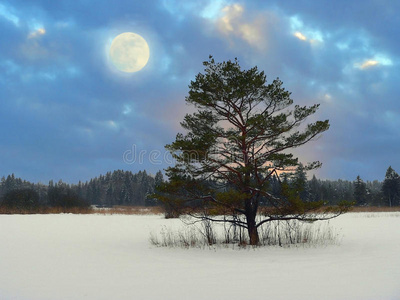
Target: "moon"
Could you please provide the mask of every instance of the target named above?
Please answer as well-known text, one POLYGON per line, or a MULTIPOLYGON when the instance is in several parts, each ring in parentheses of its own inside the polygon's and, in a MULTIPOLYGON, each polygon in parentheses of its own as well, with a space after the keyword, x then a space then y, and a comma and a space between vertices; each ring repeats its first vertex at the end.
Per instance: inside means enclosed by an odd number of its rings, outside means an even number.
POLYGON ((124 33, 120 34, 113 39, 109 52, 109 56, 112 62, 117 69, 124 72, 131 73, 139 71, 146 65, 148 61, 150 56, 150 52, 149 47, 145 39, 141 36, 135 33, 129 32, 124 33))

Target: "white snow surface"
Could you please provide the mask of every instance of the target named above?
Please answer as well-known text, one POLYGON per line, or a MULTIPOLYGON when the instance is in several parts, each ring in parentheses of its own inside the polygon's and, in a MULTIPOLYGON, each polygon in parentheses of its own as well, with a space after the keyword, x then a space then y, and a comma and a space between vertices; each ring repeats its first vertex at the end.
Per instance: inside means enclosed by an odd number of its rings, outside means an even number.
POLYGON ((340 231, 343 237, 339 245, 282 248, 272 247, 237 249, 228 248, 208 249, 188 249, 155 247, 149 243, 150 232, 160 232, 161 226, 181 226, 180 220, 166 220, 160 215, 141 216, 135 215, 0 215, 0 299, 9 300, 120 299, 186 299, 190 300, 205 299, 231 300, 238 299, 336 299, 391 300, 400 299, 400 213, 350 213, 330 221, 332 226, 340 231))

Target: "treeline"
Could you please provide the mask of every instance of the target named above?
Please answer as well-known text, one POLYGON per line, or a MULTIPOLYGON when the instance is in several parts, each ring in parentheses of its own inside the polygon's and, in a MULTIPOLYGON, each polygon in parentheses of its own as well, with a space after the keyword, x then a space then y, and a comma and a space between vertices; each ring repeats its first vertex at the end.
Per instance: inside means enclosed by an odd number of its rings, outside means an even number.
POLYGON ((12 174, 2 178, 0 184, 0 207, 4 207, 19 210, 33 210, 43 207, 60 207, 64 208, 79 207, 89 207, 90 205, 107 206, 121 205, 142 206, 149 206, 156 205, 156 201, 148 196, 153 194, 157 183, 163 181, 163 176, 160 170, 154 177, 141 170, 135 174, 129 171, 116 170, 92 179, 86 182, 71 185, 61 181, 56 182, 50 181, 48 185, 40 183, 31 183, 16 177, 12 174))
POLYGON ((156 204, 154 199, 149 196, 155 192, 155 186, 163 181, 163 176, 161 171, 158 171, 154 177, 150 175, 144 170, 134 174, 129 171, 118 170, 113 172, 109 172, 84 183, 79 182, 78 184, 71 187, 76 190, 76 191, 79 196, 85 199, 91 204, 106 206, 122 205, 141 206, 151 206, 156 204))
MULTIPOLYGON (((40 183, 31 183, 16 177, 12 174, 2 178, 0 184, 0 207, 5 207, 23 210, 34 210, 40 207, 60 207, 64 208, 77 207, 89 207, 90 205, 107 206, 121 205, 126 206, 152 206, 160 204, 150 196, 155 192, 156 186, 163 182, 163 175, 161 171, 157 172, 155 176, 150 175, 144 170, 134 174, 129 171, 116 170, 92 179, 84 183, 68 184, 61 181, 57 182, 50 181, 48 185, 40 183)), ((314 177, 308 181, 304 168, 300 166, 293 175, 283 175, 281 180, 273 176, 270 181, 270 192, 276 196, 280 196, 282 185, 286 185, 296 190, 300 198, 306 201, 318 201, 322 200, 328 204, 334 205, 343 200, 352 201, 359 206, 395 206, 400 205, 400 176, 389 166, 383 182, 377 180, 364 182, 359 175, 354 181, 340 180, 321 180, 314 177)))
POLYGON ((354 181, 340 180, 320 180, 313 176, 311 180, 307 180, 306 173, 302 165, 300 165, 295 173, 288 175, 283 174, 283 180, 281 181, 274 177, 270 180, 271 190, 272 194, 279 197, 283 185, 287 185, 298 193, 300 198, 305 201, 323 201, 327 204, 334 205, 342 201, 351 201, 357 206, 396 206, 400 205, 400 177, 391 166, 387 169, 384 181, 381 182, 377 180, 371 181, 364 181, 359 175, 354 181))
POLYGON ((364 182, 358 175, 356 181, 338 180, 320 180, 313 176, 311 180, 308 181, 303 193, 305 195, 305 199, 312 201, 324 200, 328 204, 334 205, 344 200, 353 202, 359 206, 367 205, 372 206, 383 206, 387 205, 385 202, 384 196, 382 192, 382 183, 377 180, 364 182))

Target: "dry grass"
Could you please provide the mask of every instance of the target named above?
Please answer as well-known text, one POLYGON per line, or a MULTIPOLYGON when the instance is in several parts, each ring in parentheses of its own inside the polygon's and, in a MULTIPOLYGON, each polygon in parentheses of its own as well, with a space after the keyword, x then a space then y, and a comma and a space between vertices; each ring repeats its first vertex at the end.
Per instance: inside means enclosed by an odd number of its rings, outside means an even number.
MULTIPOLYGON (((208 221, 203 222, 194 224, 181 228, 174 228, 163 226, 159 234, 152 232, 150 234, 149 240, 151 244, 158 247, 183 248, 207 248, 211 249, 232 247, 233 248, 245 248, 249 245, 248 234, 242 229, 233 232, 230 228, 219 226, 208 221)), ((330 226, 329 222, 314 224, 309 224, 293 220, 291 221, 276 221, 270 222, 259 228, 260 246, 302 247, 324 247, 330 245, 339 245, 342 237, 341 233, 330 226)))
POLYGON ((361 212, 356 214, 356 217, 363 218, 385 218, 389 217, 392 218, 394 217, 399 218, 400 216, 400 212, 396 211, 398 212, 361 212))
POLYGON ((0 207, 0 214, 59 214, 63 213, 82 214, 89 214, 94 213, 93 209, 89 207, 90 208, 71 207, 73 208, 53 207, 41 207, 29 210, 25 209, 14 208, 0 207))
MULTIPOLYGON (((163 214, 164 212, 163 207, 157 206, 152 207, 138 206, 115 206, 111 208, 95 208, 91 207, 87 208, 72 207, 74 208, 52 207, 40 207, 33 210, 28 210, 13 208, 0 207, 0 214, 58 214, 62 213, 83 214, 96 214, 111 215, 115 214, 132 215, 144 215, 163 214)), ((384 207, 366 206, 364 207, 352 207, 351 212, 361 213, 378 212, 400 212, 400 206, 390 207, 384 207)))
POLYGON ((0 214, 59 214, 63 213, 82 214, 94 214, 111 215, 115 214, 134 215, 146 215, 159 214, 163 213, 163 209, 160 207, 153 207, 131 206, 116 206, 111 208, 96 208, 90 207, 86 208, 74 207, 70 208, 56 207, 41 207, 31 210, 22 209, 14 208, 0 207, 0 214))
POLYGON ((115 206, 111 208, 99 208, 93 209, 92 213, 108 215, 118 214, 131 215, 145 215, 162 214, 164 211, 162 207, 156 206, 152 207, 136 206, 115 206))
POLYGON ((362 206, 364 207, 351 207, 353 208, 349 211, 352 212, 400 212, 400 206, 388 207, 367 206, 362 206))
MULTIPOLYGON (((387 207, 385 206, 381 207, 375 206, 354 206, 350 208, 349 212, 356 212, 354 213, 363 212, 400 212, 400 206, 387 207)), ((272 209, 273 208, 267 207, 261 207, 259 211, 260 211, 260 214, 266 214, 271 213, 272 209)), ((319 213, 320 213, 324 211, 325 207, 323 207, 320 209, 312 212, 319 213)))

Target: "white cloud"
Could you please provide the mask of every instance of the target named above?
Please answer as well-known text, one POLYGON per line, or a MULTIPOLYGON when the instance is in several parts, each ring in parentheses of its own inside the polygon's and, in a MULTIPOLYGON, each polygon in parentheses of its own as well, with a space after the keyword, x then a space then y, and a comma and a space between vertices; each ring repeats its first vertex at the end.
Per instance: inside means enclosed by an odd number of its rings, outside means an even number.
POLYGON ((305 41, 307 40, 307 37, 302 34, 302 33, 298 31, 293 34, 293 35, 299 39, 305 41))
POLYGON ((362 70, 368 69, 372 67, 380 65, 383 66, 389 66, 393 65, 393 63, 391 59, 386 56, 382 55, 375 55, 373 58, 364 60, 364 61, 356 63, 354 65, 355 68, 358 68, 362 70))
POLYGON ((36 30, 32 32, 28 35, 28 38, 35 38, 39 36, 44 35, 46 32, 45 28, 41 27, 42 28, 39 28, 36 30))
POLYGON ((4 17, 6 19, 11 22, 16 26, 19 26, 19 20, 18 16, 14 14, 10 8, 0 3, 0 16, 4 17))
POLYGON ((220 16, 224 6, 226 6, 226 1, 224 0, 213 0, 215 1, 210 1, 208 5, 206 5, 204 9, 200 12, 200 16, 207 19, 215 19, 219 17, 220 16))
POLYGON ((371 67, 374 66, 378 65, 379 63, 378 61, 374 60, 370 59, 372 60, 367 60, 360 64, 357 64, 357 67, 361 69, 366 69, 371 67))
POLYGON ((316 29, 304 25, 303 21, 297 16, 293 16, 289 18, 290 27, 293 35, 294 36, 303 41, 307 41, 312 44, 320 43, 324 42, 324 36, 322 32, 316 29))
POLYGON ((244 7, 238 3, 230 5, 225 6, 222 10, 223 15, 217 20, 217 27, 220 32, 225 35, 229 37, 236 37, 242 39, 250 45, 256 48, 261 49, 265 48, 265 41, 263 37, 262 29, 264 24, 264 20, 260 17, 255 18, 252 22, 246 22, 245 18, 243 15, 245 11, 244 7))
POLYGON ((376 60, 382 65, 385 66, 389 66, 393 65, 393 64, 392 60, 388 57, 384 55, 378 54, 379 55, 375 55, 374 58, 376 60))
POLYGON ((242 6, 238 4, 232 4, 234 5, 230 5, 223 7, 222 11, 224 15, 219 19, 219 28, 222 32, 227 33, 234 32, 234 23, 237 23, 239 18, 242 16, 243 10, 244 10, 242 6))

